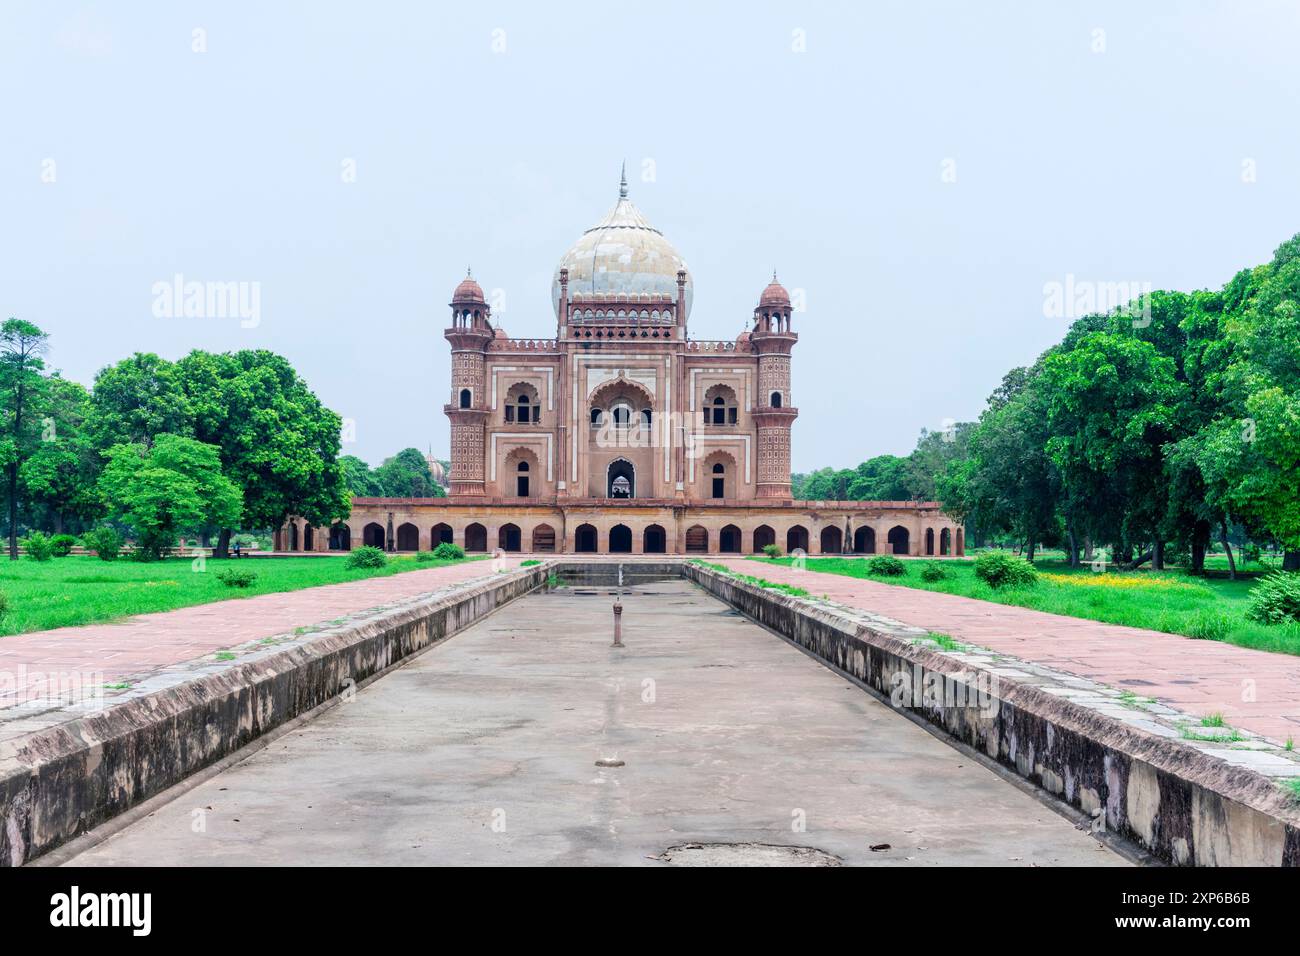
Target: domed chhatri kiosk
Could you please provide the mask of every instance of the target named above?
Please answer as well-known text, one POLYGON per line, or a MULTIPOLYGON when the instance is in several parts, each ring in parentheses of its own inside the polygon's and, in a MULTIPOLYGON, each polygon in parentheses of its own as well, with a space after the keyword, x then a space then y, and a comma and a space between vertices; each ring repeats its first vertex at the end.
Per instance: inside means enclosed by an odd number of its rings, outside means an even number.
MULTIPOLYGON (((309 535, 319 548, 375 544, 391 550, 424 550, 450 540, 474 551, 637 553, 756 553, 769 544, 810 553, 961 554, 962 528, 933 502, 812 502, 791 500, 789 439, 798 410, 791 393, 791 356, 797 340, 791 297, 775 277, 762 291, 747 330, 732 341, 702 341, 688 335, 694 280, 682 256, 630 201, 624 176, 615 206, 575 242, 556 267, 551 293, 557 324, 554 339, 511 338, 495 323, 481 286, 469 275, 455 287, 450 304, 451 390, 444 410, 451 424, 449 496, 443 499, 356 498, 349 520, 309 535)), ((307 540, 305 527, 283 529, 280 543, 307 540)))

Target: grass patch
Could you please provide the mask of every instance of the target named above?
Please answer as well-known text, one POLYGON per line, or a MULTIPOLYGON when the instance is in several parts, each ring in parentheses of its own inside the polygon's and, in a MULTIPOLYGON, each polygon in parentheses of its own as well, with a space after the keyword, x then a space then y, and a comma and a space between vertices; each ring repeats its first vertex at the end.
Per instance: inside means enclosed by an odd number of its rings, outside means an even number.
POLYGON ((254 558, 226 561, 207 559, 204 572, 195 572, 190 558, 175 558, 149 563, 130 561, 104 562, 93 556, 74 555, 45 562, 0 560, 0 591, 9 597, 9 612, 0 618, 0 636, 117 620, 135 615, 363 579, 459 563, 455 561, 417 562, 412 555, 392 556, 381 569, 351 569, 342 557, 254 558), (218 571, 228 570, 256 570, 256 577, 245 586, 231 587, 221 582, 218 571))
POLYGON ((1221 729, 1224 733, 1205 733, 1193 727, 1182 727, 1182 737, 1188 740, 1219 743, 1232 743, 1239 742, 1245 739, 1239 731, 1223 724, 1205 724, 1205 721, 1211 718, 1204 718, 1201 725, 1209 729, 1221 729))
POLYGON ((962 650, 962 645, 949 635, 939 632, 930 631, 928 634, 929 639, 933 641, 942 649, 946 651, 957 651, 962 650))
MULTIPOLYGON (((1063 559, 1036 560, 1038 579, 1034 587, 991 587, 975 575, 971 561, 949 560, 941 562, 948 576, 936 580, 917 573, 888 579, 884 583, 967 597, 1107 623, 1150 629, 1200 639, 1221 641, 1255 649, 1300 655, 1300 623, 1262 624, 1246 617, 1248 594, 1258 581, 1247 577, 1232 582, 1225 577, 1192 577, 1176 571, 1093 572, 1088 566, 1071 569, 1063 559)), ((871 573, 864 559, 808 557, 805 566, 808 571, 835 574, 883 582, 871 573)), ((781 558, 774 563, 789 565, 790 558, 781 558)))
POLYGON ((806 598, 810 596, 810 592, 803 588, 777 582, 772 582, 759 577, 738 573, 723 565, 711 563, 698 559, 694 559, 690 562, 738 579, 755 586, 780 592, 793 597, 806 598))
POLYGON ((1300 800, 1300 777, 1288 778, 1280 781, 1280 785, 1285 790, 1289 792, 1293 799, 1300 800))

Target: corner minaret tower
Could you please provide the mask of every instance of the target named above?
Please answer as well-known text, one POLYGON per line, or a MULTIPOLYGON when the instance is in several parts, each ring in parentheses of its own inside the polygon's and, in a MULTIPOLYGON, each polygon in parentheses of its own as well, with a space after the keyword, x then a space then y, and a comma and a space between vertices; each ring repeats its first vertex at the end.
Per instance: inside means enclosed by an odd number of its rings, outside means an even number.
POLYGON ((486 394, 485 353, 494 334, 490 321, 490 312, 480 286, 467 271, 467 277, 455 288, 451 302, 452 324, 444 333, 451 346, 452 360, 452 399, 444 408, 451 425, 451 469, 449 493, 453 495, 483 495, 485 491, 485 427, 489 413, 486 394))
POLYGON ((778 281, 774 272, 771 283, 764 289, 754 313, 754 327, 749 339, 757 357, 758 392, 753 415, 757 430, 757 470, 756 497, 791 499, 790 458, 791 454, 790 437, 792 423, 799 413, 790 400, 790 364, 792 348, 799 337, 790 328, 792 309, 789 294, 778 281))

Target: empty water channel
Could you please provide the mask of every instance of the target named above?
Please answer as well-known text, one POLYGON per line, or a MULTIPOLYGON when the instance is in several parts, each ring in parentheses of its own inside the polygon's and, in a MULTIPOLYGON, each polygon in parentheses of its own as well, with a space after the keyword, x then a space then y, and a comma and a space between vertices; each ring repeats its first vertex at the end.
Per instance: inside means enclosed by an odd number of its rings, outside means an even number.
POLYGON ((1124 865, 1127 861, 1007 777, 945 742, 686 579, 675 566, 628 562, 620 586, 617 564, 560 566, 552 583, 518 599, 361 689, 348 704, 332 707, 167 800, 70 861, 79 864, 578 864, 672 865, 750 863, 757 865, 1124 865), (614 602, 622 605, 622 647, 611 647, 614 602))

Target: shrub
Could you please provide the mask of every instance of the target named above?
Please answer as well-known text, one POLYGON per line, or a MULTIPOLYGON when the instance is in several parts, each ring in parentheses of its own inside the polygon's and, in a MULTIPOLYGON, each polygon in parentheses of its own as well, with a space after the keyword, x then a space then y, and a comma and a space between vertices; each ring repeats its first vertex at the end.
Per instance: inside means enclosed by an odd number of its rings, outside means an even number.
POLYGON ((51 537, 41 532, 32 532, 20 541, 30 559, 38 561, 48 561, 54 555, 54 545, 51 537))
POLYGON ((935 582, 949 578, 947 569, 936 563, 927 563, 921 570, 920 576, 923 581, 930 582, 935 582))
POLYGON ((1250 620, 1266 624, 1281 624, 1292 621, 1300 623, 1300 573, 1278 571, 1263 577, 1249 593, 1246 615, 1250 620))
POLYGON ((774 560, 782 556, 782 551, 780 547, 774 543, 763 546, 762 551, 768 558, 774 560))
POLYGON ((0 619, 2 619, 9 610, 9 600, 6 594, 0 591, 0 619))
POLYGON ((67 534, 56 534, 51 539, 52 553, 54 557, 63 557, 68 555, 77 542, 75 536, 67 534))
POLYGON ((435 560, 435 555, 429 551, 420 551, 415 554, 415 559, 417 562, 426 563, 435 560))
POLYGON ((123 543, 122 536, 112 527, 104 526, 93 530, 83 535, 82 540, 83 546, 96 554, 101 560, 112 561, 118 559, 123 543))
POLYGON ((875 576, 902 576, 906 574, 906 566, 901 560, 895 557, 886 555, 881 555, 868 559, 867 568, 869 574, 875 576))
POLYGON ((384 551, 377 547, 371 546, 362 546, 351 552, 347 560, 347 568, 358 568, 371 569, 384 567, 387 562, 387 557, 384 551))
POLYGON ((541 560, 535 559, 529 559, 521 562, 521 567, 526 567, 539 565, 542 563, 541 560))
POLYGON ((228 587, 248 588, 257 580, 256 572, 246 569, 229 568, 219 571, 215 577, 228 587))
POLYGON ((461 546, 448 542, 442 542, 433 550, 432 555, 435 559, 442 560, 463 560, 466 556, 466 552, 461 546))
POLYGON ((974 574, 993 588, 1031 586, 1037 581, 1037 573, 1032 564, 1005 551, 990 551, 979 556, 974 563, 974 574))

